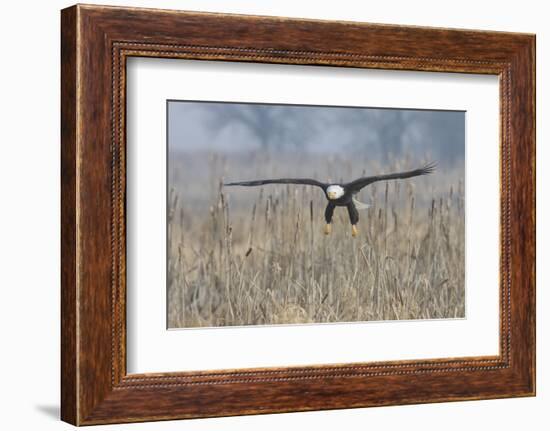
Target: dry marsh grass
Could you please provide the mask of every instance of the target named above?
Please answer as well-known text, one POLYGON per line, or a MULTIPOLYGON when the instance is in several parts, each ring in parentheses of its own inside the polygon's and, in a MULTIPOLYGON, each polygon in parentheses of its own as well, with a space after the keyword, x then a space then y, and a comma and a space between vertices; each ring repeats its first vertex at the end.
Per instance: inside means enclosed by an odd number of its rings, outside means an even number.
MULTIPOLYGON (((210 180, 201 191, 192 190, 192 169, 186 170, 183 161, 175 157, 171 159, 168 205, 168 327, 198 327, 447 318, 457 318, 465 316, 464 261, 464 190, 461 169, 451 174, 439 172, 431 178, 378 183, 363 190, 359 199, 369 201, 371 208, 360 211, 359 236, 352 239, 347 210, 336 208, 331 236, 323 236, 325 199, 320 189, 304 186, 268 186, 251 189, 221 187, 221 179, 233 171, 232 180, 271 176, 268 172, 259 175, 243 165, 228 167, 226 163, 212 162, 208 170, 210 180)), ((368 172, 382 172, 374 167, 368 172)), ((394 163, 392 169, 404 163, 394 163)))

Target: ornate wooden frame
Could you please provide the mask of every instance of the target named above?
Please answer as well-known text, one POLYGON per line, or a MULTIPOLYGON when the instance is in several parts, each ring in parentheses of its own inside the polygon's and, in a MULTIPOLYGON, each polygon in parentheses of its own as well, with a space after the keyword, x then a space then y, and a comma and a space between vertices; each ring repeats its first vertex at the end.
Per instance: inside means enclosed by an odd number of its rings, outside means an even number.
POLYGON ((62 53, 62 151, 62 338, 61 419, 76 425, 343 408, 535 395, 535 35, 398 26, 111 7, 77 5, 62 11, 61 41, 62 53), (493 357, 467 357, 430 360, 255 369, 127 375, 125 358, 125 66, 128 56, 137 56, 273 63, 494 74, 500 76, 501 136, 501 180, 500 355, 493 357))

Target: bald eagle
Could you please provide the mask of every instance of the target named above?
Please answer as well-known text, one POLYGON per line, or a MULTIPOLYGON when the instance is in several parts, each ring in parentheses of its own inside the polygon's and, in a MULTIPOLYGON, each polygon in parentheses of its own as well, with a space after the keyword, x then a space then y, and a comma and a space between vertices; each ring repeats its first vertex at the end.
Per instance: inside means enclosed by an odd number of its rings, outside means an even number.
POLYGON ((356 237, 358 233, 356 225, 359 219, 358 209, 367 208, 369 205, 360 202, 355 199, 355 195, 365 187, 375 182, 397 179, 404 179, 429 174, 435 171, 436 163, 430 163, 421 168, 415 170, 402 172, 363 177, 347 183, 324 183, 314 179, 306 178, 284 178, 234 182, 224 183, 224 186, 260 186, 270 184, 295 184, 316 186, 322 189, 328 201, 325 211, 325 219, 326 223, 324 232, 327 235, 331 233, 331 227, 332 219, 335 207, 340 206, 346 206, 352 227, 352 236, 356 237))

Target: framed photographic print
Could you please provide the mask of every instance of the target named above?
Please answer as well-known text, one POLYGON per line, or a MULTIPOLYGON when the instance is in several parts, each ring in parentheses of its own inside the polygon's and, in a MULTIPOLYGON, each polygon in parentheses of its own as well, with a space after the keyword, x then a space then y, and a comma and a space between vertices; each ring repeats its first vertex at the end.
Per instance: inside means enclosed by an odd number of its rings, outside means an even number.
POLYGON ((62 10, 62 420, 80 425, 526 396, 535 395, 535 53, 534 35, 158 10, 81 5, 62 10))

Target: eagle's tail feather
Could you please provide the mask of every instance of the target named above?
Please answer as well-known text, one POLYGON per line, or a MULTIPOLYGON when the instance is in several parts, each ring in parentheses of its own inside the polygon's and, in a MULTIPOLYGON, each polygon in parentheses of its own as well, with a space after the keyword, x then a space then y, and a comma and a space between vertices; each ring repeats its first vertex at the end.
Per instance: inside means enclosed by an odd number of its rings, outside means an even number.
POLYGON ((358 210, 362 210, 367 209, 372 205, 365 203, 359 201, 354 198, 352 198, 353 202, 358 210))

